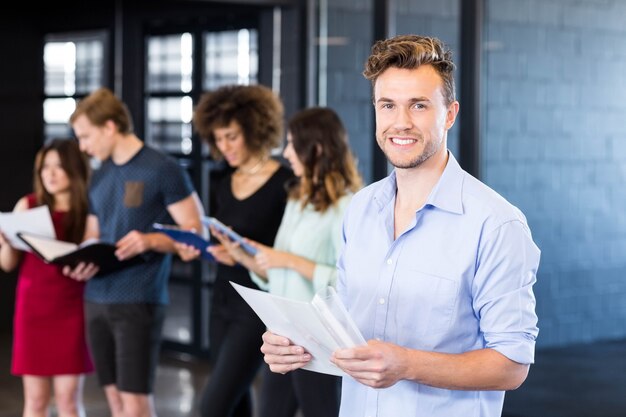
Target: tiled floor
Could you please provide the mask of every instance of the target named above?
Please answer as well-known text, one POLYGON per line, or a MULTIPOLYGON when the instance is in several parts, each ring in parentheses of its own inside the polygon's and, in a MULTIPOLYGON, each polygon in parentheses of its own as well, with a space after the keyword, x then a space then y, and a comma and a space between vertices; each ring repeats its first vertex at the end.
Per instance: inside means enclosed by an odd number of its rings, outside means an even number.
POLYGON ((532 367, 526 382, 518 390, 507 392, 503 417, 626 417, 626 340, 615 341, 597 342, 592 344, 568 346, 564 348, 546 349, 538 351, 536 355, 536 362, 532 367))
MULTIPOLYGON (((158 368, 155 386, 155 403, 159 417, 196 417, 196 402, 197 394, 203 385, 209 370, 206 362, 194 360, 185 360, 169 355, 164 355, 158 368)), ((20 417, 23 403, 21 379, 10 375, 10 337, 5 335, 0 335, 0 417, 20 417)), ((90 375, 86 378, 84 397, 87 417, 106 417, 110 416, 105 398, 101 389, 97 384, 94 376, 90 375)))
MULTIPOLYGON (((528 378, 520 389, 506 393, 503 417, 626 417, 626 340, 572 346, 564 348, 538 350, 535 363, 532 367, 528 378)), ((205 362, 194 360, 188 361, 165 354, 158 368, 155 395, 156 406, 159 417, 197 417, 195 405, 197 394, 210 370, 205 362)), ((0 417, 20 417, 22 405, 21 380, 9 374, 10 354, 10 337, 0 334, 0 417)), ((86 381, 85 398, 87 417, 109 417, 106 402, 101 390, 91 375, 86 381)))

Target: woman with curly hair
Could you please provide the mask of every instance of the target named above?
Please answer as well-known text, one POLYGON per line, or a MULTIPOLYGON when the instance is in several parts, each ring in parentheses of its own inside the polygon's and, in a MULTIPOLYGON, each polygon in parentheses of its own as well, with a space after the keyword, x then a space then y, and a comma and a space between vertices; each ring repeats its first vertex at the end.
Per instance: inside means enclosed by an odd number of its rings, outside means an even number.
MULTIPOLYGON (((338 115, 331 108, 315 107, 297 112, 289 121, 287 143, 283 155, 289 162, 298 180, 292 185, 284 215, 273 246, 247 239, 257 250, 256 256, 250 256, 236 244, 229 241, 222 235, 218 236, 233 258, 250 270, 254 282, 275 295, 303 301, 310 301, 318 290, 335 284, 337 274, 336 265, 342 243, 342 224, 344 212, 353 194, 363 185, 356 166, 356 161, 349 147, 346 131, 338 115)), ((293 417, 299 408, 305 417, 330 417, 338 415, 340 395, 340 377, 303 370, 298 370, 284 375, 272 372, 265 366, 260 397, 260 417, 293 417)))
MULTIPOLYGON (((271 156, 271 151, 281 145, 283 130, 283 106, 279 98, 269 88, 259 85, 229 85, 204 94, 194 112, 193 123, 196 130, 207 143, 214 159, 225 159, 226 165, 223 169, 213 171, 211 176, 209 214, 242 235, 271 246, 281 221, 287 200, 286 183, 294 178, 292 171, 271 156)), ((258 288, 251 278, 247 269, 238 264, 221 244, 215 244, 208 249, 218 262, 212 297, 209 328, 211 374, 201 396, 200 410, 203 417, 253 416, 251 385, 262 363, 261 336, 265 329, 264 324, 230 285, 229 281, 253 288, 258 288)), ((192 259, 200 254, 187 247, 187 252, 178 250, 183 259, 192 259)))

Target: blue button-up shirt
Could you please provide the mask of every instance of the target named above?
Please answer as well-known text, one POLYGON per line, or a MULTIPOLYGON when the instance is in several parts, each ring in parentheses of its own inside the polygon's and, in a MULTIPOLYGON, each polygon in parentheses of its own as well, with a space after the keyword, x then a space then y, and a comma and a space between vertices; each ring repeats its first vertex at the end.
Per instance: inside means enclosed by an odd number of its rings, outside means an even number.
MULTIPOLYGON (((462 170, 450 152, 447 166, 423 207, 418 210, 408 228, 394 241, 394 207, 396 191, 395 172, 386 178, 365 188, 354 196, 344 220, 344 249, 339 259, 338 292, 366 339, 377 339, 414 349, 447 353, 460 353, 485 348, 494 349, 515 362, 528 364, 533 363, 535 342, 538 331, 533 290, 540 256, 523 214, 494 191, 462 170)), ((340 417, 435 417, 493 417, 501 415, 505 391, 459 391, 436 388, 405 380, 385 389, 374 389, 361 384, 349 377, 343 377, 340 417)))

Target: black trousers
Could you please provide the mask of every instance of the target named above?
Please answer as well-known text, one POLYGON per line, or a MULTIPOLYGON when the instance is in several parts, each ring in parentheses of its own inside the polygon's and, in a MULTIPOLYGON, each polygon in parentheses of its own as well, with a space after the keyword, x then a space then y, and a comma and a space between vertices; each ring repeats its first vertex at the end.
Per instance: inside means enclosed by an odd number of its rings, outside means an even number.
POLYGON ((251 386, 263 361, 263 356, 260 350, 265 326, 250 308, 250 317, 233 316, 231 311, 218 309, 212 312, 210 322, 210 344, 212 369, 208 380, 201 395, 200 408, 200 417, 252 417, 254 408, 251 390, 251 386))
POLYGON ((339 411, 341 384, 341 377, 304 370, 296 370, 283 375, 271 372, 268 365, 263 365, 260 399, 260 417, 293 417, 299 408, 305 417, 337 417, 339 411))

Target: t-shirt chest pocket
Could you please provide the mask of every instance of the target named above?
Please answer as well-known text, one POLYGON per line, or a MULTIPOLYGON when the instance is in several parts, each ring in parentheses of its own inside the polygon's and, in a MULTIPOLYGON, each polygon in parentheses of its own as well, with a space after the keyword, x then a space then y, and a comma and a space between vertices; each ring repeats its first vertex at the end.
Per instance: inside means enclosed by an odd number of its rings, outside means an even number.
POLYGON ((144 200, 144 181, 125 181, 124 198, 124 206, 128 208, 133 208, 141 206, 144 200))

